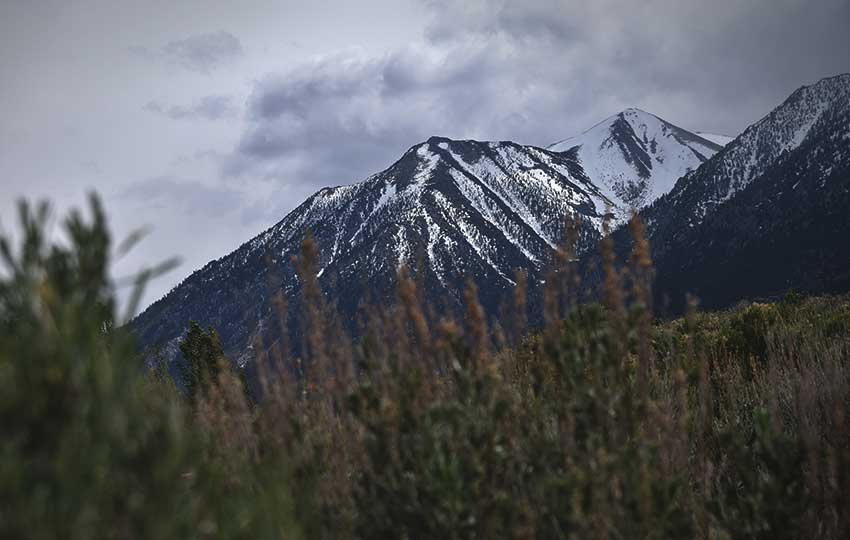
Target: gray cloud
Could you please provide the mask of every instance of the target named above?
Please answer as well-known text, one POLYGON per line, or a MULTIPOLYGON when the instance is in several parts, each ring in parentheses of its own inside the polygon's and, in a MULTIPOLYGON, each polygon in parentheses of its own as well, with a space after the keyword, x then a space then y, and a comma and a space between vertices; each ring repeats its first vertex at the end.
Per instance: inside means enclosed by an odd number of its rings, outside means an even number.
POLYGON ((237 109, 233 102, 233 98, 225 95, 211 95, 202 97, 194 103, 188 106, 181 106, 177 105, 167 106, 156 100, 151 101, 146 104, 144 109, 150 112, 175 120, 194 119, 217 120, 236 116, 237 109))
POLYGON ((100 175, 104 172, 101 166, 96 160, 86 160, 80 162, 80 168, 84 171, 90 174, 95 175, 100 175))
POLYGON ((0 2, 0 210, 0 216, 13 215, 15 198, 50 196, 62 208, 84 201, 82 194, 91 187, 105 194, 119 234, 147 221, 157 227, 138 260, 157 261, 176 253, 184 256, 189 270, 225 253, 279 219, 320 186, 350 183, 386 167, 410 146, 435 134, 458 138, 509 139, 541 146, 574 134, 630 105, 646 109, 688 129, 734 134, 769 111, 798 86, 850 69, 850 3, 846 0, 509 0, 377 0, 359 3, 331 0, 326 5, 250 0, 240 3, 191 0, 155 4, 89 0, 74 1, 0 2), (193 98, 215 93, 234 97, 228 102, 193 98), (151 115, 183 120, 168 126, 151 115))
POLYGON ((356 49, 322 57, 282 74, 257 80, 248 103, 247 121, 238 146, 225 164, 226 175, 251 173, 283 178, 311 187, 352 182, 384 167, 405 148, 434 134, 485 139, 509 139, 541 145, 569 136, 628 106, 640 106, 689 129, 735 134, 767 112, 797 87, 848 69, 847 39, 850 34, 850 5, 844 0, 825 0, 814 5, 805 0, 686 2, 677 0, 576 2, 557 0, 529 2, 432 0, 426 3, 431 17, 422 38, 406 47, 376 56, 356 49))
POLYGON ((207 73, 243 55, 243 50, 240 41, 230 33, 223 31, 191 36, 185 39, 170 42, 163 49, 165 55, 185 68, 203 73, 207 73))
POLYGON ((150 208, 176 207, 190 215, 210 217, 219 217, 238 208, 244 200, 243 194, 237 190, 224 186, 211 186, 195 180, 177 178, 167 175, 142 180, 132 183, 122 190, 121 197, 150 208))
POLYGON ((240 40, 232 34, 222 30, 214 32, 193 35, 183 39, 171 41, 160 49, 155 51, 146 47, 134 46, 127 49, 132 53, 141 57, 156 60, 162 59, 170 63, 198 73, 207 74, 242 57, 244 53, 240 40))

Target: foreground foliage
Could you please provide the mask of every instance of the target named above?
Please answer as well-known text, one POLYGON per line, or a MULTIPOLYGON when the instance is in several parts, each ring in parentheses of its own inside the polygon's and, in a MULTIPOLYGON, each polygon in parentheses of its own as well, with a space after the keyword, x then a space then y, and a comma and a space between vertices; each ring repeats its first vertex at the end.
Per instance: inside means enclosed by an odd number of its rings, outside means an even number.
MULTIPOLYGON (((304 337, 302 358, 290 358, 284 345, 257 343, 257 377, 249 392, 243 375, 223 357, 214 331, 191 325, 181 348, 188 362, 179 389, 159 369, 149 371, 115 314, 114 292, 107 279, 110 245, 102 212, 94 200, 91 222, 74 213, 66 222, 67 242, 52 244, 45 238, 46 209, 23 207, 21 248, 0 243, 5 270, 0 276, 0 420, 4 429, 0 472, 0 537, 240 538, 850 538, 850 298, 802 298, 793 294, 778 304, 751 304, 721 313, 695 313, 671 322, 653 321, 648 303, 651 267, 639 225, 633 226, 637 249, 624 269, 617 270, 606 245, 606 292, 601 305, 572 305, 576 284, 567 250, 560 254, 547 284, 546 328, 530 333, 522 326, 527 314, 521 274, 509 325, 488 327, 472 286, 466 293, 467 312, 462 320, 439 319, 421 304, 416 281, 400 272, 397 306, 365 315, 366 337, 355 345, 339 336, 339 325, 315 281, 315 248, 308 239, 300 262, 304 337)), ((282 321, 286 302, 277 298, 282 321)))

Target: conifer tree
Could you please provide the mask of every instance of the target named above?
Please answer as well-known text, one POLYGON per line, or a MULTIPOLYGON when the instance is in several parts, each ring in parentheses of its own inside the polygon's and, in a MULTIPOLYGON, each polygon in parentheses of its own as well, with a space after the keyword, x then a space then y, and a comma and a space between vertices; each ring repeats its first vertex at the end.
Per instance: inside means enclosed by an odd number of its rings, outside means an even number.
POLYGON ((180 349, 185 361, 182 367, 182 380, 190 400, 194 401, 197 396, 217 380, 222 365, 227 362, 216 330, 211 326, 206 332, 194 321, 190 321, 188 332, 180 345, 180 349))

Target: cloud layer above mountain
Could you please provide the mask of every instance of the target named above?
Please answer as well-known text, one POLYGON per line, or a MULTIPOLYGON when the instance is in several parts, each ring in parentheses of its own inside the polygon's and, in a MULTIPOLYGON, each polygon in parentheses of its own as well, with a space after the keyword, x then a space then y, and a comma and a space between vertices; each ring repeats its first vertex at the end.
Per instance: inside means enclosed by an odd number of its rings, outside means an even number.
POLYGON ((87 189, 103 193, 118 237, 141 225, 154 224, 150 239, 119 263, 119 275, 179 253, 186 262, 177 273, 155 284, 148 301, 212 258, 221 256, 277 221, 320 187, 355 182, 388 166, 409 147, 435 134, 456 138, 505 139, 541 146, 570 136, 627 107, 640 107, 688 129, 733 135, 768 112, 797 87, 849 69, 850 3, 846 0, 453 0, 315 0, 307 3, 290 0, 187 0, 179 2, 115 2, 111 0, 4 0, 0 8, 0 228, 12 225, 15 198, 50 197, 60 208, 83 201, 87 189))
POLYGON ((636 105, 690 129, 734 134, 767 112, 796 87, 847 68, 849 4, 843 0, 746 2, 723 0, 711 2, 597 0, 593 2, 546 0, 531 2, 433 0, 427 3, 429 18, 420 38, 401 48, 374 55, 354 48, 314 58, 291 70, 264 76, 254 85, 240 142, 225 166, 226 174, 285 178, 316 187, 352 182, 386 165, 405 148, 435 133, 455 138, 510 139, 541 146, 567 136, 623 108, 636 105))

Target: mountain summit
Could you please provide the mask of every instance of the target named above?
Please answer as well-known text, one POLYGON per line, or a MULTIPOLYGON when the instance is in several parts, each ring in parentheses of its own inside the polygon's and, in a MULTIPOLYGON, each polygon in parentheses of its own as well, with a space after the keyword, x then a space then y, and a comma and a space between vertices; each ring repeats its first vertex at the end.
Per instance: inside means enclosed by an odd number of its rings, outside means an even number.
POLYGON ((598 238, 606 211, 614 205, 587 177, 571 153, 560 153, 510 142, 455 141, 437 136, 410 148, 395 164, 357 184, 321 189, 274 226, 229 255, 203 267, 139 316, 134 323, 143 343, 173 350, 189 319, 217 327, 227 353, 246 362, 250 345, 260 338, 272 342, 280 336, 262 334, 276 326, 270 299, 277 289, 290 299, 297 298, 300 285, 291 257, 298 255, 305 232, 311 232, 320 248, 318 278, 350 329, 360 305, 367 299, 380 304, 393 299, 397 271, 401 265, 417 270, 430 303, 458 309, 467 278, 479 286, 482 304, 492 314, 515 284, 516 270, 526 270, 534 287, 550 262, 553 249, 562 237, 565 215, 581 216, 579 248, 593 246, 598 238))
MULTIPOLYGON (((414 146, 388 168, 357 184, 321 189, 274 226, 230 254, 203 267, 133 321, 143 344, 163 347, 175 356, 176 344, 190 320, 216 327, 227 354, 244 364, 253 354, 253 343, 273 343, 281 337, 272 300, 279 290, 291 303, 297 300, 300 284, 291 258, 299 254, 304 233, 311 232, 320 248, 318 278, 349 330, 356 331, 355 317, 364 301, 383 304, 393 301, 398 267, 405 266, 417 275, 430 305, 460 310, 467 279, 477 285, 481 303, 492 317, 515 285, 517 269, 526 272, 532 296, 542 283, 556 246, 563 237, 565 216, 579 216, 578 249, 581 253, 597 244, 606 214, 624 217, 630 205, 640 205, 672 185, 674 175, 697 166, 720 147, 646 113, 632 108, 595 126, 580 136, 547 149, 507 142, 485 142, 434 137, 414 146)), ((297 334, 297 323, 290 317, 288 330, 297 334)))
POLYGON ((608 198, 616 202, 620 211, 619 217, 626 218, 630 209, 644 207, 669 191, 680 177, 697 168, 721 149, 720 145, 668 122, 640 109, 629 108, 602 121, 580 135, 554 143, 547 148, 552 151, 570 153, 580 163, 586 176, 596 184, 608 198))
MULTIPOLYGON (((685 293, 695 294, 707 308, 725 307, 743 298, 777 298, 791 288, 808 294, 850 290, 850 220, 846 217, 850 202, 850 74, 842 74, 800 88, 766 116, 752 125, 703 165, 678 181, 672 190, 640 213, 646 225, 656 269, 656 299, 674 312, 683 311, 685 293)), ((629 245, 628 231, 622 228, 613 234, 621 246, 629 245)))

